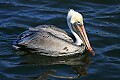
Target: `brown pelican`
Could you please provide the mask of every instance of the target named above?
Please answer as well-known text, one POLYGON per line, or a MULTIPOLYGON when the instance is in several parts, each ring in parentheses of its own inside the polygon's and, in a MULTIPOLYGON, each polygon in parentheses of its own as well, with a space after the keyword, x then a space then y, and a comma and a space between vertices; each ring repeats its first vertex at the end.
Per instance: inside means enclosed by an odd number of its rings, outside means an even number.
POLYGON ((72 9, 71 8, 68 12, 67 19, 67 23, 70 30, 74 36, 76 40, 75 43, 73 40, 65 31, 56 27, 52 25, 40 25, 34 28, 28 28, 30 29, 22 33, 18 36, 18 40, 14 43, 14 47, 18 48, 18 49, 22 48, 26 48, 34 50, 41 53, 42 55, 53 56, 62 56, 69 55, 77 53, 81 53, 81 54, 86 50, 90 51, 91 54, 94 55, 94 52, 90 45, 89 41, 87 37, 86 31, 85 31, 83 22, 83 18, 81 14, 77 12, 72 9))

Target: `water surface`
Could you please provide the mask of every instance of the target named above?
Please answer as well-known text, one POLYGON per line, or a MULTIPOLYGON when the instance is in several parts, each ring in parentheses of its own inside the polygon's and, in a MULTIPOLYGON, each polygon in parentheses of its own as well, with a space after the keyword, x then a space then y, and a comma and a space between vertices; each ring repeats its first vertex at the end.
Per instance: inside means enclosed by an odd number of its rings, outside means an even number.
POLYGON ((120 0, 66 0, 0 0, 0 80, 31 80, 36 79, 41 80, 39 79, 58 80, 67 80, 71 79, 80 80, 120 80, 120 26, 120 0), (84 55, 76 55, 64 57, 60 57, 54 58, 50 57, 42 56, 38 54, 29 54, 29 52, 27 52, 28 55, 23 55, 21 56, 17 54, 21 54, 26 53, 25 51, 16 52, 12 47, 13 42, 15 41, 17 36, 22 32, 26 30, 30 27, 35 27, 39 25, 46 24, 51 24, 56 26, 69 32, 69 28, 67 26, 66 19, 67 11, 71 8, 79 12, 83 15, 84 19, 85 28, 86 28, 88 36, 92 46, 96 53, 95 57, 93 57, 87 53, 84 55))

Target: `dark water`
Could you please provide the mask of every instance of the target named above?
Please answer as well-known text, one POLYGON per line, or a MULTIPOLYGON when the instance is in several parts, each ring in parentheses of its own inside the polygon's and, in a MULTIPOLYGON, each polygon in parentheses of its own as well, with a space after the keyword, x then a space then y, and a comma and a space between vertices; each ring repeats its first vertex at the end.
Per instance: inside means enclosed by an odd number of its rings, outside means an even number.
POLYGON ((35 80, 33 79, 42 80, 46 79, 51 80, 67 80, 71 79, 78 80, 120 80, 120 0, 0 0, 0 80, 35 80), (27 52, 29 55, 23 55, 21 56, 17 54, 22 54, 26 52, 20 52, 15 51, 12 47, 12 43, 15 41, 17 36, 22 32, 26 30, 30 27, 34 27, 38 25, 45 24, 52 24, 57 26, 67 31, 69 31, 69 30, 66 23, 66 18, 67 12, 70 8, 74 9, 82 14, 84 18, 84 22, 90 42, 94 49, 96 53, 96 54, 95 58, 89 55, 76 55, 64 57, 59 57, 55 58, 43 56, 36 54, 30 54, 27 52))

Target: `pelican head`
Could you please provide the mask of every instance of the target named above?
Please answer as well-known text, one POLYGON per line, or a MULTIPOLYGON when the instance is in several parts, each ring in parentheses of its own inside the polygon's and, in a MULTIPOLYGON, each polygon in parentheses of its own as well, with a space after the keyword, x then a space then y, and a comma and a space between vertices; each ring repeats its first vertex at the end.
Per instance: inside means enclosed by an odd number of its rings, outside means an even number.
POLYGON ((91 46, 90 45, 86 32, 85 28, 84 27, 83 18, 81 14, 77 12, 72 9, 70 9, 67 16, 67 22, 70 29, 74 36, 75 36, 76 40, 75 44, 77 45, 81 45, 82 44, 86 45, 86 49, 89 51, 91 51, 89 52, 93 55, 95 55, 95 54, 91 46))

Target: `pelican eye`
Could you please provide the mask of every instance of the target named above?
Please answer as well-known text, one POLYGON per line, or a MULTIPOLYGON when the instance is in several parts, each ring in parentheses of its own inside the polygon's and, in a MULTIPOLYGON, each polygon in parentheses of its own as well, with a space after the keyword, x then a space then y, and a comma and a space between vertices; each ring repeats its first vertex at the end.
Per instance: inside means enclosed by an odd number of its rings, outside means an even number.
POLYGON ((83 24, 80 22, 76 22, 72 24, 75 26, 79 26, 80 28, 83 24))
POLYGON ((83 24, 82 23, 78 21, 77 24, 78 26, 82 26, 83 24))
POLYGON ((79 20, 77 23, 80 24, 79 20))

